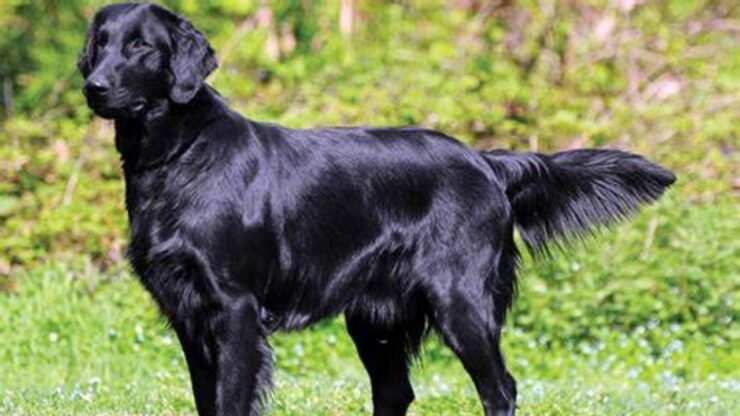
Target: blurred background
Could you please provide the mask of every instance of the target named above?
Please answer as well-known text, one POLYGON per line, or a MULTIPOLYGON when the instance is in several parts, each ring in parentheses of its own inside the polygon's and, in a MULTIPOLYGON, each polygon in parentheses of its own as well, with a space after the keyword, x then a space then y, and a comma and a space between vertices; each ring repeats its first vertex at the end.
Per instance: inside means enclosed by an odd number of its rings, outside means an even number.
MULTIPOLYGON (((641 153, 677 172, 680 181, 658 205, 645 210, 634 220, 546 261, 526 259, 520 279, 520 294, 503 339, 509 365, 520 382, 520 412, 525 415, 740 414, 740 237, 740 160, 740 3, 730 0, 283 0, 171 0, 162 3, 187 17, 204 32, 218 53, 221 67, 209 80, 246 117, 300 127, 339 125, 417 125, 442 130, 475 147, 551 151, 590 146, 614 147, 641 153)), ((104 2, 91 0, 0 0, 0 375, 0 414, 194 414, 188 379, 179 346, 125 263, 127 230, 119 159, 113 147, 111 124, 94 118, 84 104, 76 61, 83 44, 87 23, 104 2)), ((369 384, 339 319, 297 334, 275 336, 276 382, 272 415, 348 415, 369 413, 369 384)), ((449 351, 432 338, 414 375, 417 399, 410 412, 415 415, 480 415, 474 388, 449 351)))

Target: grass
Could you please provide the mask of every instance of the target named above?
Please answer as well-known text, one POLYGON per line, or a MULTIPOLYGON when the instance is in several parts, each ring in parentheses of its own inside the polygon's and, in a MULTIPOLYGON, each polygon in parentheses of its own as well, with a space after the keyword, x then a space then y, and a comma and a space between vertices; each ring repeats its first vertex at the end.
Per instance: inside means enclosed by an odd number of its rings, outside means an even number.
MULTIPOLYGON (((731 218, 732 203, 702 204, 684 212, 682 202, 669 199, 672 208, 663 206, 606 235, 588 251, 576 247, 571 254, 549 263, 525 267, 519 305, 513 312, 515 325, 507 328, 504 339, 509 365, 519 381, 521 415, 671 415, 694 414, 719 415, 740 414, 740 353, 732 328, 738 308, 710 309, 710 319, 697 316, 691 321, 651 319, 634 326, 628 321, 579 337, 573 328, 583 314, 595 314, 583 322, 597 322, 605 312, 590 311, 584 303, 607 289, 598 276, 615 268, 622 277, 647 274, 651 281, 671 280, 675 270, 700 273, 701 282, 721 290, 731 301, 738 288, 736 276, 726 273, 736 264, 733 245, 713 246, 711 240, 729 241, 737 226, 731 218), (644 249, 644 233, 655 216, 669 215, 671 240, 656 235, 652 254, 639 260, 634 257, 644 249), (713 323, 724 329, 717 335, 706 334, 713 323), (569 301, 585 307, 582 311, 568 309, 569 301), (566 282, 580 285, 574 292, 566 282), (649 268, 629 269, 631 264, 649 268), (561 299, 549 298, 555 292, 561 299)), ((147 294, 125 269, 104 275, 71 261, 47 263, 27 271, 5 295, 0 295, 0 340, 0 414, 194 414, 185 364, 173 334, 162 321, 147 294)), ((272 415, 335 415, 368 414, 371 408, 368 381, 340 320, 320 324, 302 333, 276 335, 272 341, 276 358, 276 388, 271 401, 272 415)), ((423 361, 413 372, 417 400, 411 408, 411 415, 475 415, 481 413, 473 387, 452 353, 433 337, 426 344, 423 361)), ((651 300, 662 311, 672 310, 659 286, 644 294, 636 276, 636 285, 612 288, 609 297, 619 304, 636 302, 640 310, 652 308, 651 300)), ((700 299, 701 287, 685 295, 698 301, 696 312, 712 302, 700 299)), ((683 295, 667 295, 680 304, 683 295)), ((619 314, 638 314, 627 308, 619 314)), ((615 307, 605 300, 602 309, 615 307)))
MULTIPOLYGON (((444 1, 363 2, 353 37, 342 36, 330 22, 339 17, 339 1, 297 12, 298 2, 168 1, 204 31, 222 57, 221 68, 210 80, 243 114, 296 127, 339 125, 419 125, 444 131, 482 148, 561 150, 575 146, 610 146, 638 152, 676 171, 680 180, 668 195, 632 222, 548 262, 525 261, 520 294, 504 337, 508 365, 519 381, 521 415, 740 415, 740 307, 740 226, 736 186, 739 126, 736 105, 740 59, 731 27, 738 18, 726 0, 638 2, 630 13, 613 1, 570 1, 543 8, 541 2, 510 2, 486 20, 444 1), (290 33, 303 33, 312 46, 273 60, 267 52, 270 44, 290 44, 290 33), (269 6, 276 20, 242 31, 258 14, 231 9, 236 4, 269 6)), ((113 147, 110 125, 92 118, 79 91, 82 79, 73 71, 89 16, 102 0, 73 0, 52 8, 45 2, 5 2, 0 24, 11 32, 0 39, 1 73, 11 82, 14 106, 0 120, 0 414, 76 415, 81 414, 194 414, 188 378, 177 342, 158 316, 147 294, 122 266, 126 223, 118 156, 113 147), (54 31, 35 22, 54 22, 54 31)), ((272 341, 277 360, 273 415, 349 415, 370 413, 368 383, 340 319, 297 334, 278 334, 272 341)), ((413 376, 418 399, 410 411, 417 416, 481 414, 472 385, 449 350, 432 337, 413 376)))
MULTIPOLYGON (((135 280, 123 275, 101 283, 92 291, 86 278, 56 266, 39 272, 32 283, 0 302, 4 323, 0 335, 5 345, 0 366, 0 414, 194 414, 184 361, 174 337, 158 317, 151 302, 135 280)), ((520 379, 520 408, 523 415, 557 415, 690 414, 727 415, 740 412, 740 382, 736 378, 711 376, 704 380, 687 380, 670 372, 671 362, 689 358, 701 345, 686 344, 673 360, 670 356, 657 360, 646 359, 640 371, 620 364, 622 354, 632 348, 632 340, 598 346, 591 351, 552 350, 543 347, 520 331, 510 331, 506 336, 513 369, 520 379)), ((340 322, 331 322, 302 333, 277 336, 274 342, 277 357, 276 386, 272 406, 274 415, 314 414, 319 415, 364 414, 370 411, 369 393, 366 378, 340 322)), ((424 365, 415 367, 414 378, 418 399, 412 408, 412 415, 473 415, 481 413, 472 385, 449 352, 433 338, 426 349, 424 365)), ((711 358, 715 366, 730 366, 734 357, 727 351, 711 358)))

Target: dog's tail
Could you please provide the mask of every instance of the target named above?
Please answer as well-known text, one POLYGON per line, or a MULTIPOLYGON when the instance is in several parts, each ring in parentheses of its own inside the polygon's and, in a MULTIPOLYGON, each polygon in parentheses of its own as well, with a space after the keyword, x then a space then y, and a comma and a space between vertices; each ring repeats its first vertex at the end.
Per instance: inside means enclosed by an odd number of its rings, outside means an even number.
POLYGON ((499 150, 483 152, 484 157, 505 186, 507 195, 513 209, 514 221, 528 249, 535 253, 547 252, 548 242, 565 242, 587 235, 595 228, 616 222, 633 214, 640 206, 657 200, 676 179, 673 173, 637 155, 617 150, 584 149, 563 152, 550 155, 499 150))

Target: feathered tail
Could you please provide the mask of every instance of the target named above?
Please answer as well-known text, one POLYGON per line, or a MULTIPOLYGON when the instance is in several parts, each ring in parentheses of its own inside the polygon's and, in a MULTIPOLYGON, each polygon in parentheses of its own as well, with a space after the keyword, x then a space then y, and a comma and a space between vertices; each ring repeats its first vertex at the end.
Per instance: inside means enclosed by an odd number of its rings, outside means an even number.
POLYGON ((615 150, 582 149, 562 152, 550 155, 499 150, 482 152, 489 164, 505 185, 507 195, 513 208, 515 224, 528 248, 535 253, 546 251, 548 241, 566 241, 587 235, 595 228, 616 222, 633 214, 640 206, 657 200, 676 179, 673 173, 637 155, 615 150))

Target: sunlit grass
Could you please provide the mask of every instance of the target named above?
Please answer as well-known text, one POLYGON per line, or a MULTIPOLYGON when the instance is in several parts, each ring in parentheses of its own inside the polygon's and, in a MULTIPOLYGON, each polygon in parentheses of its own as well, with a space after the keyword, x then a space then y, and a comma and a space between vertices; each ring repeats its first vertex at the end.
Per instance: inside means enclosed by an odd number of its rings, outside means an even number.
MULTIPOLYGON (((136 281, 125 273, 106 280, 58 265, 40 267, 25 278, 15 294, 0 296, 0 337, 3 341, 0 357, 0 414, 194 414, 187 374, 177 342, 157 314, 150 299, 136 281)), ((740 380, 733 366, 740 358, 732 348, 708 348, 700 337, 670 341, 677 328, 654 325, 631 334, 609 333, 603 339, 569 346, 548 345, 518 329, 506 330, 505 345, 511 369, 519 380, 521 415, 665 414, 699 414, 726 415, 739 413, 740 380), (664 348, 658 351, 644 339, 664 337, 664 348)), ((273 343, 277 360, 276 388, 272 400, 272 415, 336 415, 367 414, 370 409, 368 382, 340 320, 301 333, 275 336, 273 343)), ((416 367, 413 376, 418 399, 411 408, 411 415, 475 415, 481 413, 473 387, 452 354, 433 337, 426 345, 423 364, 416 367)))
MULTIPOLYGON (((509 368, 519 381, 520 413, 526 415, 680 415, 685 414, 740 415, 740 350, 737 346, 737 308, 732 306, 738 292, 738 228, 732 199, 697 205, 670 194, 659 206, 647 210, 632 222, 546 261, 525 260, 520 283, 520 293, 502 340, 509 368)), ((77 259, 40 265, 6 281, 0 299, 0 414, 194 414, 188 376, 177 341, 138 282, 125 269, 102 274, 77 259)), ((293 334, 278 334, 271 340, 276 360, 276 389, 270 402, 273 415, 343 415, 368 414, 371 408, 368 381, 340 319, 293 334)), ((417 398, 410 411, 414 415, 480 415, 479 404, 471 382, 451 352, 433 335, 425 345, 422 362, 412 372, 417 398)))

